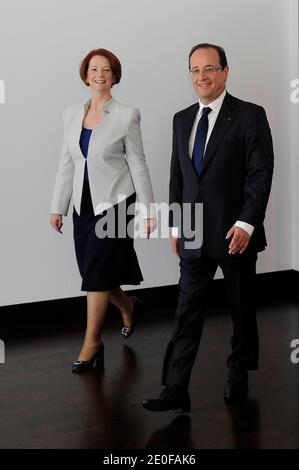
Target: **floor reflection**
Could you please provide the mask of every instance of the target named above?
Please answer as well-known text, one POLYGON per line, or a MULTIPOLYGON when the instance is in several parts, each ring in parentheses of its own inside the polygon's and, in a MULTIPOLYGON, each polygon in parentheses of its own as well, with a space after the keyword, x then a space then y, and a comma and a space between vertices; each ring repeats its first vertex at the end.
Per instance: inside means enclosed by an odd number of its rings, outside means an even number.
POLYGON ((229 416, 232 429, 232 437, 234 444, 234 448, 253 448, 257 449, 261 447, 260 436, 260 412, 259 403, 255 400, 249 400, 238 404, 232 405, 228 405, 227 409, 229 416))
POLYGON ((114 374, 113 380, 106 380, 105 367, 101 370, 91 371, 79 377, 86 387, 86 405, 88 409, 86 413, 86 420, 83 428, 88 430, 86 437, 85 448, 110 448, 113 441, 113 448, 141 447, 142 443, 138 443, 138 436, 141 438, 144 431, 140 421, 134 419, 134 409, 136 406, 134 398, 134 385, 137 379, 138 365, 136 354, 133 348, 126 345, 123 348, 122 360, 119 360, 118 372, 114 374), (134 445, 129 442, 134 438, 134 445))
POLYGON ((195 447, 192 441, 191 432, 192 423, 190 415, 180 415, 172 420, 170 424, 160 429, 153 433, 146 444, 145 448, 150 449, 164 448, 179 449, 189 449, 195 447))

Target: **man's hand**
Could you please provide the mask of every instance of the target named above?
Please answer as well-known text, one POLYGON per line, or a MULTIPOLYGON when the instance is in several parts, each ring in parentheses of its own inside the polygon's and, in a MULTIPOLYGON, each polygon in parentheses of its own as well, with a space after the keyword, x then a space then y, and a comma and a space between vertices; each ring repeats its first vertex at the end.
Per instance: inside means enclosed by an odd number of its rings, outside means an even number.
POLYGON ((150 234, 151 233, 156 229, 157 225, 157 223, 156 218, 147 218, 149 219, 144 219, 144 227, 145 233, 147 238, 149 238, 150 234))
POLYGON ((63 224, 62 219, 62 215, 58 214, 51 214, 50 223, 55 231, 62 233, 62 231, 61 229, 63 224))
POLYGON ((171 243, 173 251, 176 256, 179 256, 178 249, 178 237, 171 236, 171 243))
POLYGON ((232 237, 229 247, 229 254, 233 255, 238 253, 242 254, 246 249, 248 245, 250 240, 250 236, 246 231, 239 227, 233 226, 227 233, 226 237, 224 238, 228 239, 232 237))

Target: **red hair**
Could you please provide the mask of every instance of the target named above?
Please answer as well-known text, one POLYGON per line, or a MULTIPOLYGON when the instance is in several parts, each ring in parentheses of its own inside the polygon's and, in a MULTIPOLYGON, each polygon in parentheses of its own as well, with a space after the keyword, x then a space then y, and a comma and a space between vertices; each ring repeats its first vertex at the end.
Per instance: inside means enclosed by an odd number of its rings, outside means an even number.
POLYGON ((111 52, 103 48, 101 48, 90 51, 83 60, 80 66, 79 73, 81 78, 85 85, 90 86, 86 82, 87 72, 90 61, 92 57, 98 55, 103 56, 107 58, 115 78, 114 83, 115 84, 119 83, 121 78, 122 72, 121 64, 118 58, 111 52))

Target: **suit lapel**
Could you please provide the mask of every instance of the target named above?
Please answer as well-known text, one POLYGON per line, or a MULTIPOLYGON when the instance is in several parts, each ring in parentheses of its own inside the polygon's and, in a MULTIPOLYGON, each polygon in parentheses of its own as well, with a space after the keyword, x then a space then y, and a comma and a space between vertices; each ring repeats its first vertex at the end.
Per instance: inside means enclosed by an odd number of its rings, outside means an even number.
POLYGON ((78 106, 73 114, 69 130, 69 134, 72 138, 72 148, 73 154, 75 154, 80 158, 85 159, 82 153, 80 146, 80 138, 82 130, 83 122, 86 113, 89 106, 90 100, 83 105, 78 106))
POLYGON ((217 149, 221 141, 228 131, 236 115, 236 99, 227 93, 225 97, 214 126, 208 142, 204 156, 204 160, 202 170, 199 177, 201 177, 206 168, 209 164, 214 156, 217 149))
POLYGON ((199 104, 194 104, 186 114, 184 117, 183 121, 183 126, 182 135, 184 152, 187 162, 188 165, 191 165, 194 171, 195 172, 192 161, 192 156, 189 155, 189 142, 190 136, 197 113, 199 108, 199 104))

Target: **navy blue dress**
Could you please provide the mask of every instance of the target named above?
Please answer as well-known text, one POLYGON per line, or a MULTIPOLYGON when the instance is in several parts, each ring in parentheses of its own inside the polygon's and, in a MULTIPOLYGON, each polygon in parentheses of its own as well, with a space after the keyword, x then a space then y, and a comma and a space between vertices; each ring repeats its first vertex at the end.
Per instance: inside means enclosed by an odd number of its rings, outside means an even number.
MULTIPOLYGON (((129 237, 123 238, 99 238, 96 236, 95 227, 97 223, 102 217, 107 216, 107 211, 95 217, 93 209, 88 178, 87 164, 85 164, 84 180, 80 212, 79 216, 74 207, 73 216, 75 249, 77 261, 82 280, 81 290, 86 291, 104 291, 113 289, 123 285, 138 285, 143 279, 135 250, 133 244, 134 239, 129 237)), ((90 137, 92 133, 92 129, 88 129, 82 128, 82 132, 80 138, 80 146, 83 156, 87 158, 90 137)), ((136 200, 136 194, 134 193, 119 204, 115 205, 113 215, 117 233, 118 210, 123 209, 122 204, 126 208, 136 200)), ((126 222, 127 224, 135 217, 126 215, 126 222)))

